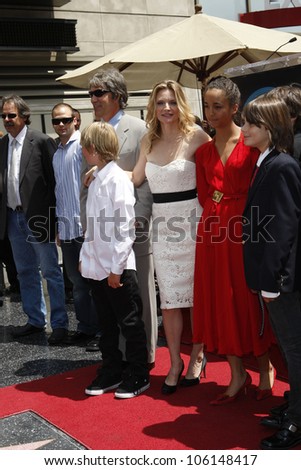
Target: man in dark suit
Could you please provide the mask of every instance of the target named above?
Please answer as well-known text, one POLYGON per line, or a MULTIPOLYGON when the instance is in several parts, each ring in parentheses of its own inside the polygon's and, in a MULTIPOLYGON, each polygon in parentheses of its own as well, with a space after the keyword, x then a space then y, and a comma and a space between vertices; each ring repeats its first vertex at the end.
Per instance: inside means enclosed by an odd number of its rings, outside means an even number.
POLYGON ((48 340, 49 344, 60 344, 67 336, 68 320, 64 299, 64 287, 63 276, 58 261, 58 254, 55 242, 55 199, 54 190, 55 182, 52 164, 52 157, 56 149, 55 141, 39 131, 31 130, 28 126, 30 122, 30 110, 26 102, 20 97, 16 95, 10 95, 2 98, 1 110, 3 123, 7 133, 0 141, 0 192, 1 196, 0 219, 0 239, 4 239, 7 232, 11 244, 19 278, 23 309, 29 320, 25 325, 14 328, 12 333, 14 337, 20 337, 44 330, 46 323, 46 305, 43 293, 42 282, 40 271, 47 282, 47 287, 50 300, 52 333, 48 340))
POLYGON ((301 181, 301 170, 298 162, 286 152, 293 152, 293 134, 287 110, 284 103, 272 98, 262 97, 247 105, 244 111, 246 122, 242 128, 246 144, 257 147, 261 152, 251 184, 243 216, 243 244, 246 281, 252 291, 257 292, 263 307, 263 300, 268 310, 270 321, 287 365, 290 389, 287 407, 281 415, 262 418, 261 423, 267 426, 279 428, 277 432, 261 441, 261 448, 274 450, 291 448, 301 443, 301 320, 300 297, 300 270, 301 266, 300 247, 301 181))
MULTIPOLYGON (((89 93, 94 110, 95 121, 103 120, 114 126, 119 142, 120 151, 117 163, 123 170, 131 172, 138 160, 140 149, 140 141, 146 130, 145 121, 123 112, 127 105, 128 95, 125 79, 117 69, 112 68, 100 71, 93 76, 89 83, 89 93)), ((157 340, 157 307, 151 239, 151 225, 152 197, 147 180, 140 187, 135 189, 136 240, 133 246, 136 258, 137 274, 143 305, 143 319, 145 326, 147 338, 149 368, 154 365, 157 340)), ((82 226, 86 226, 85 204, 86 192, 82 190, 81 212, 82 226)), ((83 157, 83 176, 89 168, 83 157)))

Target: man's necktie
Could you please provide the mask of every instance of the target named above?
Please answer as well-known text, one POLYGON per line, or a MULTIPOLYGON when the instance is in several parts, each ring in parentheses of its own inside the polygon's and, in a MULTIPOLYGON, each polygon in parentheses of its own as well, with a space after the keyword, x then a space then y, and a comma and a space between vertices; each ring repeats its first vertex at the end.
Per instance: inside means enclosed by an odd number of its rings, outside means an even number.
POLYGON ((17 142, 15 138, 11 144, 12 146, 11 159, 8 171, 7 202, 9 207, 15 209, 19 204, 17 192, 18 190, 17 186, 18 182, 18 171, 19 167, 18 162, 17 142))

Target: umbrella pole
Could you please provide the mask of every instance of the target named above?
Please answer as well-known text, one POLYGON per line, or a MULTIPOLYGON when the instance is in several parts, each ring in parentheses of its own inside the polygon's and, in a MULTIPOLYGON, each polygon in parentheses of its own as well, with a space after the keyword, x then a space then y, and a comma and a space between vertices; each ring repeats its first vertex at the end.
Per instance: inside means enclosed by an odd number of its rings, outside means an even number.
POLYGON ((198 86, 197 90, 198 100, 199 111, 199 115, 202 120, 204 119, 203 110, 204 109, 203 102, 203 95, 202 91, 198 86))
POLYGON ((200 118, 203 120, 204 118, 204 106, 203 95, 203 91, 205 87, 205 80, 204 80, 200 83, 202 84, 201 87, 199 86, 200 82, 196 77, 196 87, 198 99, 199 113, 200 118))

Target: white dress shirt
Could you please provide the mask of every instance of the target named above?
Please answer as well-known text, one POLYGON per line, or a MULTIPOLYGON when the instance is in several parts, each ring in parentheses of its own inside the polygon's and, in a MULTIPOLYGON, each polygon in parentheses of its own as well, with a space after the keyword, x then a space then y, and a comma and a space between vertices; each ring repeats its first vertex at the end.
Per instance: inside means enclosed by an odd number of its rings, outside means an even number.
MULTIPOLYGON (((8 175, 10 174, 11 168, 10 170, 12 159, 13 141, 17 142, 16 143, 14 158, 17 161, 14 161, 14 174, 13 181, 8 178, 7 185, 7 204, 10 208, 12 206, 10 196, 11 191, 14 191, 17 202, 17 205, 22 206, 19 190, 20 176, 20 171, 21 155, 24 141, 27 131, 27 127, 26 125, 14 139, 9 133, 8 136, 9 140, 8 153, 8 175), (13 185, 13 187, 10 186, 13 185)), ((16 207, 12 207, 13 209, 16 207)))
POLYGON ((103 168, 94 173, 95 178, 89 186, 86 210, 87 216, 87 228, 80 255, 82 277, 101 281, 108 277, 111 272, 120 275, 126 269, 136 269, 135 258, 132 246, 135 239, 135 217, 134 206, 135 202, 133 185, 124 171, 112 160, 103 168))

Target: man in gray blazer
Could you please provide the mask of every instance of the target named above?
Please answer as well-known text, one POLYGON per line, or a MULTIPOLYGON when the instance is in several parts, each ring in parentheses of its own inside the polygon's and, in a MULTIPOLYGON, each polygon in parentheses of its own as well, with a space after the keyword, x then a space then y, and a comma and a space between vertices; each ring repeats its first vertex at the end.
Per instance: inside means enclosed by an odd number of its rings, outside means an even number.
POLYGON ((30 129, 30 110, 26 102, 17 95, 10 95, 3 98, 0 106, 4 125, 7 133, 0 141, 0 194, 1 198, 0 211, 0 239, 4 239, 7 232, 11 245, 20 283, 21 297, 23 309, 28 318, 27 323, 21 326, 15 327, 12 332, 14 337, 20 337, 43 331, 46 323, 46 306, 44 297, 40 272, 47 281, 47 287, 50 301, 51 313, 50 317, 52 332, 47 342, 52 345, 61 344, 67 335, 68 317, 65 309, 63 276, 58 261, 58 254, 55 242, 55 195, 54 191, 55 183, 52 165, 52 158, 56 148, 55 141, 45 134, 39 131, 30 129))
MULTIPOLYGON (((128 95, 126 84, 123 76, 117 69, 113 68, 100 71, 93 76, 89 83, 89 93, 94 110, 95 121, 103 120, 111 124, 115 129, 119 140, 120 150, 118 165, 125 171, 132 171, 139 157, 141 139, 146 130, 144 121, 123 112, 127 105, 128 95)), ((155 360, 155 353, 157 342, 157 314, 156 295, 150 231, 151 226, 152 197, 147 180, 140 187, 135 189, 136 239, 134 245, 134 250, 136 257, 137 275, 143 303, 143 318, 147 336, 148 360, 151 369, 155 360)), ((86 193, 83 189, 81 200, 81 215, 83 227, 86 225, 85 204, 86 193)), ((82 175, 89 169, 83 157, 82 175)))

